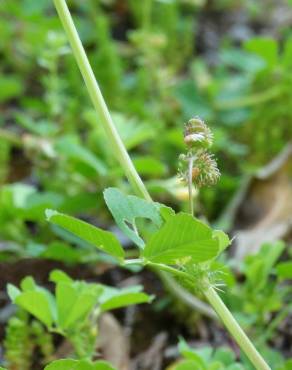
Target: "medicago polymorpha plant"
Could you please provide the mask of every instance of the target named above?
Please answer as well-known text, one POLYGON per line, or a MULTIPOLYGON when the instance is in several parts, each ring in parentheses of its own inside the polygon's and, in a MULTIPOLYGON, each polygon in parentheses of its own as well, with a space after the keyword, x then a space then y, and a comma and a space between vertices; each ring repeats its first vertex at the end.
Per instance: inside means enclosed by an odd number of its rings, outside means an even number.
POLYGON ((193 216, 193 204, 192 189, 194 185, 199 187, 215 184, 220 175, 216 162, 209 150, 212 144, 212 133, 203 121, 198 118, 193 118, 185 126, 184 140, 187 146, 187 153, 180 155, 179 177, 188 184, 190 208, 190 213, 176 212, 166 205, 148 200, 132 195, 125 195, 117 188, 109 188, 104 191, 104 199, 117 225, 122 231, 138 248, 138 258, 128 259, 122 246, 115 235, 71 216, 48 209, 46 213, 48 221, 63 228, 114 257, 121 266, 140 265, 144 267, 148 266, 171 274, 183 286, 193 293, 199 292, 205 296, 255 367, 259 369, 270 369, 267 365, 224 304, 216 291, 221 281, 217 281, 218 272, 213 270, 213 263, 230 243, 228 236, 221 230, 213 230, 210 226, 193 216), (151 222, 151 233, 147 232, 147 237, 143 238, 137 219, 146 219, 151 222))
POLYGON ((215 310, 222 321, 256 369, 271 369, 242 330, 215 290, 217 286, 216 275, 212 269, 212 263, 229 244, 229 239, 222 231, 214 230, 209 226, 193 216, 192 193, 192 185, 203 186, 215 183, 219 175, 216 163, 208 150, 212 143, 212 136, 206 125, 199 119, 192 120, 187 124, 184 138, 188 148, 187 153, 180 157, 180 175, 189 186, 190 213, 176 213, 168 206, 153 202, 144 184, 140 178, 125 148, 115 127, 102 95, 75 27, 65 0, 54 0, 55 6, 62 22, 87 88, 101 123, 105 130, 114 154, 119 161, 133 189, 138 196, 126 195, 114 188, 106 189, 104 193, 105 201, 117 224, 138 248, 138 258, 132 259, 127 259, 124 250, 115 235, 109 232, 95 227, 85 222, 53 210, 47 210, 47 217, 49 221, 69 231, 114 257, 123 266, 136 265, 149 266, 157 270, 169 274, 183 286, 190 291, 194 293, 199 290, 206 298, 215 310), (152 232, 147 238, 143 238, 136 222, 137 218, 151 220, 152 232))

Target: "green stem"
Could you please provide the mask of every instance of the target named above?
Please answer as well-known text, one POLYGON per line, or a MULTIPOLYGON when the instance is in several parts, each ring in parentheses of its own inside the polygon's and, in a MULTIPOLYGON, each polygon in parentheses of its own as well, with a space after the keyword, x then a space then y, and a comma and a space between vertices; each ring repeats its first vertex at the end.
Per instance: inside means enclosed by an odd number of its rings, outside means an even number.
POLYGON ((215 104, 215 108, 219 110, 225 110, 242 108, 252 106, 269 101, 279 96, 282 92, 282 87, 276 86, 273 87, 263 92, 256 93, 256 94, 245 97, 238 98, 233 100, 223 101, 217 101, 215 104))
POLYGON ((158 270, 157 272, 163 282, 168 290, 191 308, 200 313, 213 320, 218 321, 218 317, 214 310, 206 303, 197 298, 187 290, 182 288, 180 284, 174 279, 170 275, 158 270))
POLYGON ((257 370, 271 370, 271 369, 264 360, 254 346, 247 336, 241 328, 233 316, 214 289, 210 286, 204 293, 210 304, 211 304, 226 327, 232 335, 242 350, 246 355, 257 370))
POLYGON ((192 183, 193 175, 192 173, 193 169, 193 156, 189 159, 188 170, 188 185, 189 201, 189 205, 190 213, 193 217, 194 213, 193 198, 193 187, 192 183))
POLYGON ((95 78, 86 54, 74 24, 65 0, 54 0, 55 6, 64 28, 71 46, 74 55, 82 75, 92 101, 100 119, 104 129, 109 138, 112 143, 112 148, 122 167, 125 171, 128 179, 137 194, 151 202, 151 198, 145 186, 134 167, 134 166, 122 141, 115 127, 97 82, 95 78))
POLYGON ((124 261, 124 265, 126 266, 131 265, 138 265, 136 264, 140 265, 142 264, 143 266, 143 260, 140 258, 136 258, 134 259, 129 259, 124 261))
POLYGON ((181 278, 187 280, 192 281, 192 277, 188 274, 185 272, 179 270, 170 266, 164 264, 156 263, 151 262, 147 261, 146 266, 149 266, 154 268, 155 269, 162 270, 167 272, 179 278, 181 278))

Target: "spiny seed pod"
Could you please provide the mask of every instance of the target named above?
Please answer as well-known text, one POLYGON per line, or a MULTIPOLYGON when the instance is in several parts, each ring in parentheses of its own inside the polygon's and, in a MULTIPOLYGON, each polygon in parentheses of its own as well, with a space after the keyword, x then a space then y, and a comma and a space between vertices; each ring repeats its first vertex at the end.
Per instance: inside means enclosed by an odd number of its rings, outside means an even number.
POLYGON ((195 160, 193 164, 193 183, 199 187, 206 186, 210 186, 216 184, 220 176, 220 172, 217 166, 217 163, 213 155, 205 151, 200 151, 197 155, 195 160))
POLYGON ((220 173, 213 155, 206 150, 212 145, 213 136, 212 133, 208 127, 200 118, 196 117, 197 118, 190 119, 185 126, 184 137, 184 141, 188 146, 188 150, 186 154, 181 154, 179 157, 179 164, 178 175, 181 180, 188 184, 191 181, 194 185, 198 187, 214 185, 220 177, 220 173))
POLYGON ((193 168, 192 169, 192 180, 195 181, 200 174, 200 169, 197 167, 193 168))
POLYGON ((181 155, 179 159, 179 170, 178 175, 180 179, 186 183, 188 183, 189 179, 189 169, 188 164, 192 159, 192 173, 191 175, 193 184, 198 187, 214 185, 220 177, 220 173, 213 155, 209 153, 205 150, 200 150, 194 155, 189 152, 189 155, 181 155))
POLYGON ((184 141, 186 145, 190 148, 199 149, 203 149, 209 148, 212 144, 213 140, 213 136, 212 133, 206 124, 199 117, 195 117, 195 118, 190 119, 186 125, 185 124, 184 137, 184 141))

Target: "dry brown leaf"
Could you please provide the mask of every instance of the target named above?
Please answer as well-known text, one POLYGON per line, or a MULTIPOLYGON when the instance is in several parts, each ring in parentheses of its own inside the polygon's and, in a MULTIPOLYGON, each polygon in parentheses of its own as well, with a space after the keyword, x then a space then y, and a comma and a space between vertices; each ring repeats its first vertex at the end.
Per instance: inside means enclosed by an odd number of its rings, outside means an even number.
POLYGON ((235 237, 235 258, 242 260, 248 254, 256 253, 264 242, 272 242, 281 239, 287 239, 291 233, 292 221, 292 144, 285 148, 272 162, 263 168, 246 183, 240 191, 232 207, 229 211, 233 222, 233 234, 235 237))
POLYGON ((99 333, 98 346, 102 354, 103 358, 113 364, 117 369, 122 370, 129 370, 129 346, 128 339, 119 323, 112 314, 108 313, 104 313, 99 320, 99 333))

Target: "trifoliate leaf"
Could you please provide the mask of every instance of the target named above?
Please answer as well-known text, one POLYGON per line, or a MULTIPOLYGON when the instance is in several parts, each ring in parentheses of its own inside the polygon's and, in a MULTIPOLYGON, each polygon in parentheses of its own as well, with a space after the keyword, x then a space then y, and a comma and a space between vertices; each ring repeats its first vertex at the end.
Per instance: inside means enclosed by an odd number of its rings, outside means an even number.
POLYGON ((94 284, 89 284, 81 282, 66 282, 62 281, 57 284, 56 289, 56 298, 58 317, 58 322, 60 326, 64 329, 66 329, 73 325, 78 321, 84 319, 96 304, 100 295, 102 291, 101 287, 94 284))
POLYGON ((212 236, 212 229, 200 221, 188 214, 180 213, 169 218, 163 226, 157 232, 153 234, 146 246, 142 254, 145 259, 155 263, 176 264, 183 261, 197 263, 207 261, 211 259, 217 255, 219 248, 219 243, 217 239, 212 236))

